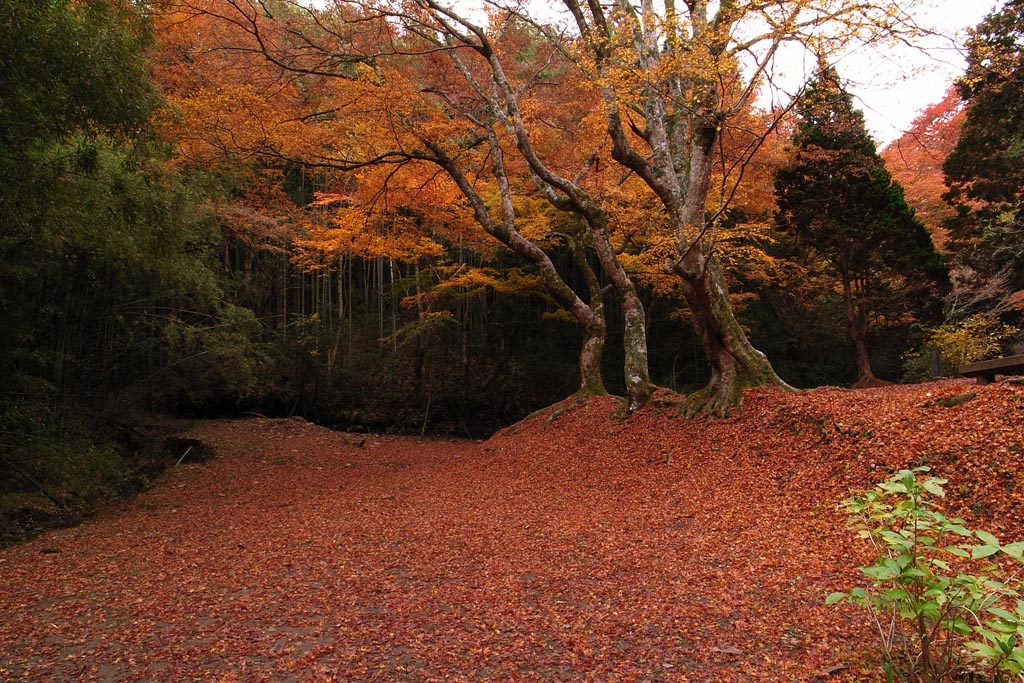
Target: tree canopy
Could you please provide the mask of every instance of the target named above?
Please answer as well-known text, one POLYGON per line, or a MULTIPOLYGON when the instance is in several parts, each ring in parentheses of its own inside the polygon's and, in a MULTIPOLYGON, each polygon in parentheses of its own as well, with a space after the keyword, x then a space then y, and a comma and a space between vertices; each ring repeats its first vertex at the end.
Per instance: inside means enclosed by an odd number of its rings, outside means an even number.
MULTIPOLYGON (((827 51, 890 37, 912 39, 914 30, 905 2, 787 2, 588 5, 566 0, 559 23, 517 5, 490 4, 484 14, 432 0, 412 2, 169 0, 144 6, 112 0, 4 4, 3 163, 11 179, 0 199, 11 220, 3 237, 3 298, 17 321, 6 329, 7 366, 57 387, 123 387, 153 373, 182 379, 164 383, 164 401, 200 411, 215 406, 322 411, 339 419, 382 420, 398 410, 404 425, 457 424, 487 403, 492 426, 570 392, 622 394, 628 411, 641 408, 661 386, 686 392, 682 413, 728 413, 746 386, 833 383, 848 379, 831 359, 846 342, 834 333, 839 294, 821 267, 825 244, 812 251, 776 226, 771 178, 787 159, 784 144, 796 124, 773 72, 780 51, 792 47, 827 51), (761 94, 774 87, 776 108, 764 108, 761 94), (379 398, 372 411, 358 406, 358 395, 379 398)), ((926 319, 904 306, 870 313, 901 331, 885 341, 880 375, 896 379, 911 325, 926 319)), ((893 289, 924 283, 910 260, 888 265, 900 272, 875 279, 893 289)), ((874 169, 873 146, 862 132, 851 144, 874 169)), ((919 241, 913 230, 891 238, 891 254, 919 241)), ((872 170, 864 188, 881 193, 885 177, 872 170)), ((846 175, 841 185, 852 192, 860 176, 846 175)), ((801 212, 819 209, 810 192, 801 212)), ((893 208, 892 225, 907 220, 893 208)))
POLYGON ((956 86, 966 106, 966 114, 959 142, 943 165, 949 190, 946 198, 957 207, 957 216, 948 221, 962 254, 964 289, 974 294, 966 294, 958 307, 966 314, 982 308, 991 311, 1024 310, 1024 218, 1021 213, 1024 188, 1024 173, 1021 162, 1024 143, 1024 2, 1011 0, 985 18, 973 32, 968 42, 968 69, 956 86))

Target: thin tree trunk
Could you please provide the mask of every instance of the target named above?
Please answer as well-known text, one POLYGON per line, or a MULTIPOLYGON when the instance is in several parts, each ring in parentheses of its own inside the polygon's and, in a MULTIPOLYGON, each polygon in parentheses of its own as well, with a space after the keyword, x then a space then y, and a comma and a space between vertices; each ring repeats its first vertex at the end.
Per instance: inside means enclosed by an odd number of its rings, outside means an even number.
POLYGON ((282 330, 283 337, 287 340, 288 305, 288 259, 285 255, 282 265, 282 308, 281 312, 282 330))
POLYGON ((414 262, 414 280, 416 296, 417 312, 417 317, 420 322, 424 319, 425 311, 422 296, 422 288, 420 280, 421 274, 419 259, 414 262))
POLYGON ((588 219, 597 255, 602 268, 611 281, 621 302, 624 322, 624 374, 627 399, 627 410, 631 412, 645 406, 656 389, 649 376, 648 352, 645 309, 639 298, 634 284, 620 263, 609 240, 606 219, 603 212, 598 213, 590 212, 588 219))
MULTIPOLYGON (((376 267, 375 272, 376 280, 378 319, 378 337, 379 343, 384 341, 384 271, 382 258, 378 257, 376 261, 376 267)), ((383 344, 381 343, 379 348, 383 354, 383 344)))
POLYGON ((601 374, 601 352, 606 332, 604 316, 596 313, 593 307, 582 301, 557 271, 548 254, 536 244, 522 236, 515 228, 515 213, 503 161, 502 150, 493 131, 489 131, 494 172, 500 190, 502 222, 495 222, 485 203, 457 163, 447 155, 439 145, 424 140, 434 156, 429 159, 443 168, 456 183, 471 205, 477 222, 491 235, 536 266, 547 291, 558 304, 568 311, 582 332, 584 339, 579 358, 580 384, 579 395, 606 394, 601 374))
POLYGON ((398 322, 398 294, 396 286, 396 266, 393 258, 389 258, 390 269, 391 307, 391 325, 392 347, 392 351, 397 357, 398 349, 398 340, 397 336, 398 322))
POLYGON ((355 262, 354 257, 349 259, 347 271, 347 280, 348 284, 347 291, 347 303, 346 307, 347 315, 347 332, 348 346, 345 365, 348 366, 351 361, 353 350, 354 305, 354 285, 355 279, 354 268, 355 262))
POLYGON ((344 254, 339 254, 338 259, 338 265, 336 295, 337 300, 334 323, 334 336, 328 358, 328 382, 330 383, 333 376, 334 367, 339 355, 345 317, 344 290, 343 284, 345 275, 344 258, 344 254))
MULTIPOLYGON (((623 299, 623 307, 626 314, 626 378, 629 409, 639 407, 646 403, 653 391, 647 367, 647 350, 643 308, 628 277, 622 269, 608 240, 607 217, 597 203, 593 201, 580 185, 551 171, 538 155, 531 142, 521 115, 515 91, 493 49, 484 42, 473 47, 488 61, 495 92, 489 96, 478 90, 490 103, 491 111, 506 128, 514 133, 515 146, 531 169, 538 187, 547 200, 555 207, 577 213, 586 220, 596 243, 601 242, 598 253, 603 268, 612 280, 623 299)), ((600 376, 598 366, 593 366, 593 357, 585 362, 581 354, 602 355, 607 330, 602 309, 582 313, 588 320, 576 319, 584 334, 584 347, 581 352, 580 364, 583 381, 581 392, 588 393, 586 376, 600 376), (600 341, 593 335, 600 335, 600 341)), ((495 132, 488 127, 487 132, 495 162, 495 174, 501 188, 505 217, 510 220, 514 216, 508 182, 503 163, 503 152, 495 132)), ((580 308, 577 296, 561 298, 548 287, 560 304, 572 311, 580 308)), ((449 53, 456 65, 472 83, 474 77, 455 53, 449 53)), ((514 230, 514 222, 508 221, 503 227, 504 233, 514 230)), ((572 288, 559 279, 562 287, 572 293, 572 288)), ((605 393, 603 380, 598 391, 605 393)), ((599 296, 591 298, 592 303, 601 300, 599 296)))

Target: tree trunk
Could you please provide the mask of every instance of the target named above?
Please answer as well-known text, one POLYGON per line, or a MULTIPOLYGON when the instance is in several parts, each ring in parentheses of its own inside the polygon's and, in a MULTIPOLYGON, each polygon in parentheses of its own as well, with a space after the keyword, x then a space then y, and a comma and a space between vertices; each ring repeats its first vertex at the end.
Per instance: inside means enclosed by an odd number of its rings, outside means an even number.
POLYGON ((632 281, 619 262, 610 242, 603 212, 599 213, 591 212, 587 217, 597 255, 602 268, 611 281, 620 299, 623 311, 624 325, 624 373, 627 403, 627 410, 631 412, 643 407, 650 399, 655 389, 649 374, 648 352, 645 310, 632 281))
POLYGON ((643 306, 631 281, 627 279, 628 285, 616 286, 616 290, 620 297, 623 308, 624 322, 624 369, 628 408, 630 412, 641 408, 648 403, 655 389, 649 375, 648 350, 646 332, 646 318, 643 306))
POLYGON ((583 340, 579 354, 578 364, 580 376, 580 385, 577 395, 582 397, 608 394, 602 378, 602 365, 603 355, 606 339, 606 327, 602 316, 599 322, 595 321, 582 328, 583 340))
POLYGON ((288 281, 289 276, 288 271, 288 258, 286 254, 282 264, 282 298, 281 315, 282 335, 284 339, 287 339, 288 333, 288 281))
POLYGON ((843 286, 848 332, 854 345, 857 370, 857 380, 854 386, 859 387, 871 386, 878 383, 870 364, 870 356, 867 341, 867 322, 865 313, 857 306, 856 296, 848 277, 843 277, 843 286))
POLYGON ((709 413, 725 416, 741 402, 743 387, 771 385, 786 389, 792 389, 776 373, 765 355, 752 346, 734 315, 722 271, 714 256, 702 257, 703 267, 693 270, 678 267, 674 270, 682 279, 684 294, 693 316, 693 324, 711 366, 711 379, 705 387, 689 397, 683 404, 681 412, 688 416, 709 413))
POLYGON ((580 387, 577 393, 581 396, 602 395, 607 393, 602 377, 602 360, 606 337, 606 326, 602 301, 599 294, 589 305, 583 302, 558 274, 552 262, 540 248, 521 237, 515 232, 508 243, 517 253, 533 261, 538 268, 548 291, 557 302, 567 309, 584 335, 579 357, 580 387))
POLYGON ((589 308, 591 315, 577 318, 577 323, 581 330, 583 337, 578 363, 580 375, 580 387, 577 395, 584 396, 601 395, 608 394, 604 384, 602 372, 603 356, 606 343, 607 331, 602 288, 596 274, 587 259, 585 245, 578 239, 570 238, 573 255, 587 285, 589 294, 589 308))
MULTIPOLYGON (((743 387, 771 385, 791 389, 776 373, 765 355, 753 347, 735 316, 722 270, 712 251, 714 243, 707 232, 715 227, 706 223, 705 210, 711 182, 714 144, 718 136, 717 128, 704 126, 693 132, 689 145, 687 182, 679 193, 670 193, 673 200, 667 204, 675 218, 677 260, 671 270, 681 277, 685 296, 693 317, 693 324, 711 366, 711 378, 707 386, 687 399, 681 408, 684 414, 710 413, 727 416, 732 408, 741 405, 743 387)), ((663 186, 672 188, 676 170, 662 167, 663 186)))
POLYGON ((868 347, 866 340, 866 334, 861 334, 858 332, 853 338, 855 349, 858 374, 858 379, 856 384, 859 386, 868 386, 878 381, 874 375, 870 363, 870 359, 868 347))
MULTIPOLYGON (((546 252, 515 229, 515 213, 507 176, 504 168, 502 150, 493 131, 489 131, 494 172, 500 192, 502 221, 498 222, 493 219, 484 201, 458 164, 436 143, 424 141, 434 155, 425 159, 441 166, 456 183, 472 207, 475 218, 484 230, 509 248, 535 265, 548 292, 556 303, 568 311, 582 332, 584 338, 579 357, 580 387, 578 394, 583 396, 607 393, 601 375, 601 361, 606 333, 603 305, 600 296, 592 297, 592 306, 584 302, 560 275, 546 252)), ((596 276, 589 285, 595 286, 596 276)))

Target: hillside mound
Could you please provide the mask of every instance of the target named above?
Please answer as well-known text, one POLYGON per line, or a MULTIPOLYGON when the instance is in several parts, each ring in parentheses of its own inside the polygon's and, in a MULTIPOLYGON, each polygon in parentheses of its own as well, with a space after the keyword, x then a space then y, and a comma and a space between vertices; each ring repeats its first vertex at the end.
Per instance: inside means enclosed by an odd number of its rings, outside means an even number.
POLYGON ((613 397, 555 406, 495 435, 485 443, 343 435, 297 420, 244 420, 205 425, 190 434, 218 452, 214 460, 174 468, 162 484, 116 512, 74 529, 54 532, 0 554, 0 678, 21 681, 241 680, 248 681, 862 681, 868 628, 859 612, 823 605, 826 593, 853 585, 870 551, 847 530, 835 503, 885 477, 892 469, 925 463, 950 480, 949 507, 1003 536, 1024 536, 1017 513, 1023 498, 1020 425, 1024 422, 1024 387, 1005 382, 986 387, 956 382, 852 391, 824 389, 790 395, 768 389, 747 392, 742 411, 728 420, 678 421, 663 404, 619 420, 613 397))
POLYGON ((699 490, 703 477, 718 482, 719 472, 728 472, 761 491, 782 485, 814 504, 833 504, 853 491, 866 489, 897 469, 928 466, 934 475, 950 479, 947 506, 953 513, 1012 535, 1024 536, 1024 517, 1014 512, 1024 499, 1024 385, 1016 380, 980 387, 966 380, 949 380, 933 383, 852 390, 830 387, 792 393, 770 388, 746 390, 743 406, 731 419, 675 420, 672 401, 660 401, 625 420, 617 419, 621 406, 615 397, 600 397, 584 404, 571 400, 555 405, 493 435, 485 448, 508 453, 507 462, 539 465, 554 457, 600 477, 600 471, 642 470, 645 465, 661 465, 683 476, 672 482, 699 490))

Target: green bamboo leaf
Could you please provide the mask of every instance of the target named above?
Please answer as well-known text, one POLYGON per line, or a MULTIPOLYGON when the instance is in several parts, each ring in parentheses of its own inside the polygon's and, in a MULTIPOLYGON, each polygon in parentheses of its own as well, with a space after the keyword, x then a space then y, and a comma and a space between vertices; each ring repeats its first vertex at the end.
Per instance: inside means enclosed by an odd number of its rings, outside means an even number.
POLYGON ((961 618, 959 618, 952 621, 949 628, 955 633, 962 636, 970 636, 973 632, 973 628, 968 622, 961 618))
POLYGON ((987 611, 994 616, 1012 623, 1016 623, 1019 619, 1018 615, 1017 615, 999 607, 990 607, 987 611))
POLYGON ((971 642, 966 645, 973 650, 975 650, 977 654, 987 659, 1000 659, 1001 653, 993 647, 986 644, 974 642, 971 642))
POLYGON ((925 601, 920 607, 919 612, 925 616, 933 620, 938 620, 940 617, 940 605, 934 601, 925 601))
POLYGON ((1002 546, 1002 550, 1011 557, 1020 561, 1024 561, 1024 542, 1018 541, 1002 546))
POLYGON ((864 567, 860 568, 861 572, 872 578, 882 581, 891 579, 898 575, 900 571, 884 566, 872 565, 874 566, 864 567))

